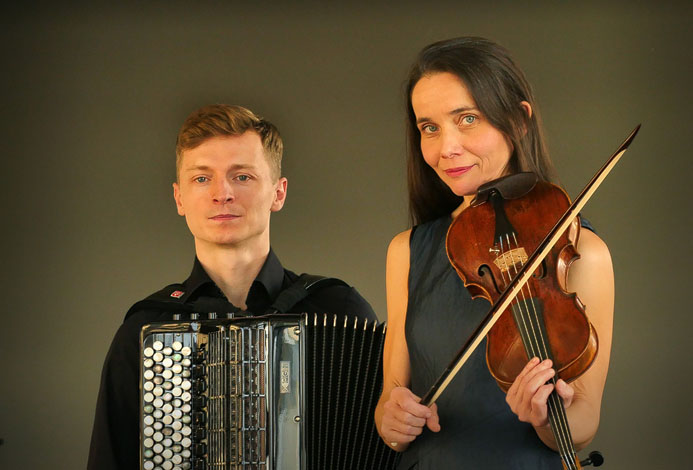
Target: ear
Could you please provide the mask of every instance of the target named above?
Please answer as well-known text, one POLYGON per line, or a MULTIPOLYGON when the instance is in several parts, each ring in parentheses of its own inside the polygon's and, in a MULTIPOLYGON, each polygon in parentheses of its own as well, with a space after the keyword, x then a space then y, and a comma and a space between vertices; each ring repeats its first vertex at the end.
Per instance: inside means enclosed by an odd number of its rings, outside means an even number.
POLYGON ((185 214, 181 197, 179 184, 175 182, 172 184, 173 188, 173 195, 176 205, 178 214, 182 216, 186 215, 185 214))
POLYGON ((520 104, 520 106, 524 109, 530 119, 532 116, 532 108, 530 104, 526 101, 522 101, 520 104))
POLYGON ((275 186, 275 197, 270 209, 273 212, 277 212, 282 209, 286 199, 288 180, 284 177, 280 177, 275 186))

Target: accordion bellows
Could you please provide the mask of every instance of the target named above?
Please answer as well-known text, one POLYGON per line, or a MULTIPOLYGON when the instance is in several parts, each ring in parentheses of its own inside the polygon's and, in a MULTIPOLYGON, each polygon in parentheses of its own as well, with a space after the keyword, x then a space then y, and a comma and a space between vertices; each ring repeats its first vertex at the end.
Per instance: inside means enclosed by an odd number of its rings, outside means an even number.
POLYGON ((230 319, 192 319, 145 325, 141 335, 141 470, 148 470, 280 470, 394 469, 398 455, 382 443, 375 428, 373 415, 382 387, 382 354, 385 326, 351 317, 328 315, 275 315, 230 319))

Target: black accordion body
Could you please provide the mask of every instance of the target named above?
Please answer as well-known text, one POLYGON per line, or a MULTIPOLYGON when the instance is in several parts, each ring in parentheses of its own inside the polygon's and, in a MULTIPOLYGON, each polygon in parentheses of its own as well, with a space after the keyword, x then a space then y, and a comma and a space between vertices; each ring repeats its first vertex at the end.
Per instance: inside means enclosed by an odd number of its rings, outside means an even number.
POLYGON ((393 469, 398 456, 380 440, 374 425, 373 414, 382 386, 382 353, 385 325, 349 317, 329 315, 277 315, 228 319, 197 319, 195 314, 191 319, 145 325, 141 335, 141 470, 310 470, 393 469))

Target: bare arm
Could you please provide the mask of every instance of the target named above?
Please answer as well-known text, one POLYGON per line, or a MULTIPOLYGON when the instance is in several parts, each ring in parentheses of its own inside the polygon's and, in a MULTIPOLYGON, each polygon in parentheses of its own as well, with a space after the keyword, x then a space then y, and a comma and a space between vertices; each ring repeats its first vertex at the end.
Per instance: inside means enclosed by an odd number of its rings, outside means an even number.
POLYGON ((410 364, 405 335, 405 324, 408 299, 409 251, 410 230, 397 235, 390 244, 387 256, 386 275, 388 322, 383 355, 383 390, 375 411, 375 422, 379 434, 388 445, 396 450, 401 451, 422 432, 423 426, 427 424, 434 431, 439 430, 437 414, 435 407, 429 409, 419 404, 420 398, 415 396, 408 388, 410 383, 410 364))
MULTIPOLYGON (((576 293, 585 306, 586 314, 597 332, 599 347, 594 363, 582 376, 569 385, 561 380, 556 384, 557 391, 564 400, 574 442, 577 449, 584 447, 594 438, 599 424, 601 403, 609 364, 613 326, 614 294, 614 279, 611 258, 606 244, 595 234, 587 229, 580 232, 577 249, 581 257, 572 264, 568 272, 567 291, 576 293)), ((529 363, 508 391, 507 401, 520 420, 531 423, 544 443, 550 447, 556 449, 556 444, 546 417, 546 400, 553 389, 553 385, 543 385, 554 373, 549 360, 541 363, 537 362, 529 363)))

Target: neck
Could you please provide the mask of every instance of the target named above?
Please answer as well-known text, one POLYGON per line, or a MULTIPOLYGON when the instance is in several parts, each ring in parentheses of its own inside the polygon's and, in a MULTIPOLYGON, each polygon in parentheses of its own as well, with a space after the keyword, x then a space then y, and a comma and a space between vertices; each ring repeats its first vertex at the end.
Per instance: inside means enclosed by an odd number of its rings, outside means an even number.
POLYGON ((465 195, 464 198, 463 202, 453 211, 451 215, 454 220, 464 209, 465 209, 470 206, 471 202, 474 197, 474 195, 465 195))
POLYGON ((269 238, 250 244, 243 244, 243 246, 210 244, 196 239, 195 244, 197 257, 209 276, 222 291, 229 301, 236 306, 245 309, 248 293, 252 284, 262 267, 269 253, 269 238))

